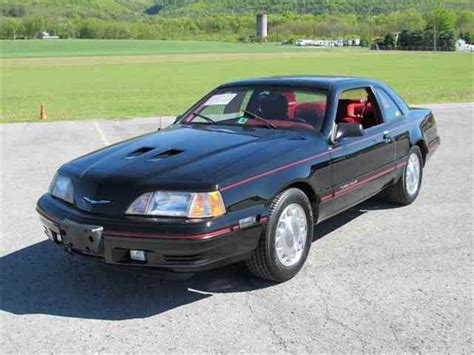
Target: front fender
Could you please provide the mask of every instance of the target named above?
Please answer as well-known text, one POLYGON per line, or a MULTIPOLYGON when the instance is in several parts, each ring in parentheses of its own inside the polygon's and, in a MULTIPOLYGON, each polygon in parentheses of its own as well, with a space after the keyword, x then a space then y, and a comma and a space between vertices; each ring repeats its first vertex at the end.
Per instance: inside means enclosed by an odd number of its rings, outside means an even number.
POLYGON ((279 193, 290 186, 305 184, 309 188, 308 193, 312 191, 314 200, 322 192, 325 187, 330 186, 329 155, 329 151, 325 151, 318 154, 282 164, 236 181, 231 184, 220 187, 224 201, 229 211, 232 211, 253 206, 258 206, 267 211, 270 207, 272 201, 279 193))

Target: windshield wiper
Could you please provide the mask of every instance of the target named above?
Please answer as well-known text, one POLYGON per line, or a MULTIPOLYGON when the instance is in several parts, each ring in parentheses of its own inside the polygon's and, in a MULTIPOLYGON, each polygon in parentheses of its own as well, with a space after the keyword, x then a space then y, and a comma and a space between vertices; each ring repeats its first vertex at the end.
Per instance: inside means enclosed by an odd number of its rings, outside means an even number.
POLYGON ((190 113, 194 116, 198 116, 198 117, 202 118, 208 122, 212 124, 216 124, 216 122, 212 119, 206 116, 196 112, 194 112, 190 113))
POLYGON ((267 126, 273 128, 271 129, 276 129, 277 127, 271 121, 261 117, 254 113, 246 110, 243 110, 243 113, 257 120, 259 120, 267 124, 267 126))

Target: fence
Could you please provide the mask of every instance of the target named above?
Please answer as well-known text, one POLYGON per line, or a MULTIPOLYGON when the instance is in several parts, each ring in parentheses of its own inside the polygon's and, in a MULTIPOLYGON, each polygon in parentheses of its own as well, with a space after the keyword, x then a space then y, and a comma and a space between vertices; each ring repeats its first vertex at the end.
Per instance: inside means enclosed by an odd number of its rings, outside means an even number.
POLYGON ((372 45, 371 49, 374 50, 389 50, 410 51, 431 51, 448 52, 452 52, 456 50, 456 47, 440 46, 402 46, 396 47, 379 45, 375 44, 377 45, 372 45))

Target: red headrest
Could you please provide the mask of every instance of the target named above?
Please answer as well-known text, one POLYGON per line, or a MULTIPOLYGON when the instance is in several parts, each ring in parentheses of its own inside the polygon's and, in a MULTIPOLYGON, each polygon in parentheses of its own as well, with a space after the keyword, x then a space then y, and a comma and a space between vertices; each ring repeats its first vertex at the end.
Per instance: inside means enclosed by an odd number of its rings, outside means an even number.
POLYGON ((282 95, 286 98, 288 103, 292 103, 296 101, 296 97, 294 92, 292 91, 285 91, 287 92, 282 92, 282 95))
POLYGON ((354 102, 347 105, 347 115, 350 116, 355 117, 362 116, 364 111, 365 104, 361 102, 354 102))

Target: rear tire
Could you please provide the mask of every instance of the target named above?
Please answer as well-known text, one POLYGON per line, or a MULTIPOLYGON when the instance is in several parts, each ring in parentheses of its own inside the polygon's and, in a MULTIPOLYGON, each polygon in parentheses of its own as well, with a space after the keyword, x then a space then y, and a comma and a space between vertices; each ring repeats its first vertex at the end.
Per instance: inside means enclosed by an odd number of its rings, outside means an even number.
POLYGON ((407 162, 403 170, 403 174, 397 183, 386 190, 386 195, 391 202, 402 205, 409 205, 416 199, 419 193, 422 181, 423 173, 423 158, 419 146, 413 146, 410 150, 407 162))
POLYGON ((276 282, 283 282, 288 280, 295 276, 302 267, 308 255, 312 241, 313 233, 313 225, 314 221, 310 201, 304 192, 296 188, 290 188, 277 195, 272 203, 270 210, 269 219, 260 239, 259 244, 253 254, 246 262, 249 271, 260 278, 276 282))

